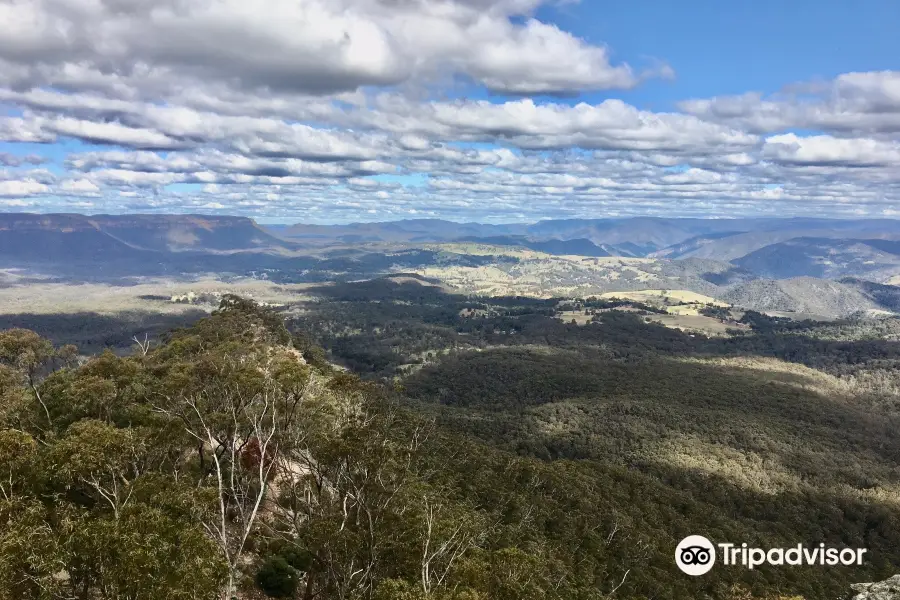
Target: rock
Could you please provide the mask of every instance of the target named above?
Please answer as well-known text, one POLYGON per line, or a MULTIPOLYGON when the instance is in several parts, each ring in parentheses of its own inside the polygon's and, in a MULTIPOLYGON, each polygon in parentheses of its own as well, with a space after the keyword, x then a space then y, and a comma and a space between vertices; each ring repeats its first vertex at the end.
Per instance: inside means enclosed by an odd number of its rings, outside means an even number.
POLYGON ((900 575, 896 575, 884 581, 871 583, 861 583, 850 585, 855 592, 859 592, 852 600, 900 600, 900 575))

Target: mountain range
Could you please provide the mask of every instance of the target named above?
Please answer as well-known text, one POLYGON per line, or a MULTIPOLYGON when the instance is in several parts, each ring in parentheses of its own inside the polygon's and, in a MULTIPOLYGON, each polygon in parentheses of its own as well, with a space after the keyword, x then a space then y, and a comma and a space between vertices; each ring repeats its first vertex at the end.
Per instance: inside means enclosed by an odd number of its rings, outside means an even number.
POLYGON ((96 256, 101 253, 179 252, 184 251, 219 252, 270 249, 282 247, 286 244, 262 229, 253 220, 241 217, 189 215, 105 215, 54 214, 40 215, 26 213, 0 214, 0 255, 12 257, 67 258, 74 256, 96 256))
MULTIPOLYGON (((246 217, 198 215, 101 215, 0 213, 0 268, 24 268, 77 279, 208 272, 245 274, 267 272, 290 282, 362 277, 434 266, 469 269, 526 260, 515 253, 529 250, 527 273, 537 281, 555 281, 562 294, 583 284, 612 290, 641 284, 638 280, 667 272, 666 286, 680 284, 738 305, 761 310, 806 313, 833 317, 862 312, 900 311, 896 283, 900 282, 900 220, 834 220, 815 218, 694 219, 656 218, 546 220, 529 224, 479 224, 427 219, 341 225, 260 225, 246 217), (578 276, 557 272, 562 262, 539 258, 545 255, 640 259, 640 263, 622 263, 622 267, 573 267, 578 276)), ((471 277, 466 272, 453 274, 457 279, 471 277)), ((500 265, 513 278, 516 272, 500 265)))
POLYGON ((900 274, 900 221, 887 219, 844 220, 814 218, 789 218, 709 219, 638 217, 623 219, 586 219, 546 220, 531 224, 488 225, 424 219, 378 223, 364 223, 330 226, 301 224, 266 228, 275 236, 302 244, 325 245, 372 243, 397 243, 406 244, 463 241, 529 248, 552 254, 575 254, 587 256, 617 256, 680 259, 694 257, 730 262, 764 277, 781 278, 809 276, 833 279, 850 276, 860 276, 884 283, 900 274))

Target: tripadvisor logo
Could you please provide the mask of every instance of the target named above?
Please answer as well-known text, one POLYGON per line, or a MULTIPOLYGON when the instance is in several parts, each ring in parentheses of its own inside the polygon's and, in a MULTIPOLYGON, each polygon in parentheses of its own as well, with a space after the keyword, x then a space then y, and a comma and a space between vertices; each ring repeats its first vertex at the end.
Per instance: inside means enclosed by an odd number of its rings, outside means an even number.
POLYGON ((717 553, 721 558, 721 563, 726 566, 741 566, 751 570, 762 565, 785 566, 813 565, 818 566, 857 566, 862 565, 866 549, 843 548, 827 547, 824 543, 811 547, 806 547, 802 544, 787 548, 774 548, 766 549, 751 547, 746 543, 741 544, 725 543, 714 544, 707 538, 697 535, 692 535, 683 539, 676 548, 675 561, 680 570, 689 575, 698 576, 709 572, 716 563, 717 553))
POLYGON ((688 575, 697 576, 705 574, 714 566, 716 558, 715 548, 712 542, 703 536, 696 535, 692 535, 685 538, 678 544, 675 555, 676 563, 681 570, 688 575))

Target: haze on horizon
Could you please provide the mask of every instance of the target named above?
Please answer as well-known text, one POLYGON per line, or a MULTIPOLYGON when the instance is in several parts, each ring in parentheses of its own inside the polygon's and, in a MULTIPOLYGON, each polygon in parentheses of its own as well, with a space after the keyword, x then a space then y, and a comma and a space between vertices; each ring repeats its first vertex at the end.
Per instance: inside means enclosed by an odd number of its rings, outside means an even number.
POLYGON ((744 7, 707 0, 678 5, 660 0, 640 4, 561 0, 270 0, 264 4, 234 0, 5 0, 0 7, 0 212, 193 213, 246 215, 265 223, 339 223, 424 218, 491 223, 533 222, 547 218, 801 216, 896 218, 900 215, 900 38, 900 5, 883 0, 860 3, 763 0, 744 7))

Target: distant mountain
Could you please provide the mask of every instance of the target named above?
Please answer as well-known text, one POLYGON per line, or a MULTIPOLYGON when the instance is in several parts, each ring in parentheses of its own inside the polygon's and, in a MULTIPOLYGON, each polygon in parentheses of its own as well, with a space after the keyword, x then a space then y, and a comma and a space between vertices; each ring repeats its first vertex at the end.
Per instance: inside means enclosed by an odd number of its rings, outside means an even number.
POLYGON ((129 244, 146 249, 161 251, 217 251, 222 252, 260 250, 287 249, 287 245, 258 226, 253 220, 244 217, 188 215, 136 215, 125 217, 90 218, 91 222, 97 225, 100 230, 129 244))
POLYGON ((884 281, 900 272, 900 254, 887 252, 881 248, 896 249, 900 244, 883 240, 833 239, 800 237, 768 245, 731 262, 764 277, 779 279, 804 276, 834 279, 850 276, 861 277, 875 281, 884 281))
MULTIPOLYGON (((248 275, 286 281, 329 281, 343 279, 360 279, 436 263, 438 252, 413 247, 374 250, 362 247, 344 247, 322 252, 302 252, 298 243, 281 239, 262 229, 252 220, 244 217, 185 215, 156 215, 90 216, 67 214, 0 214, 0 268, 15 268, 74 281, 116 281, 141 276, 178 276, 205 273, 248 275)), ((454 255, 441 258, 442 263, 474 267, 489 261, 490 257, 454 255)))
POLYGON ((594 219, 544 220, 527 227, 527 233, 531 236, 563 239, 584 238, 598 244, 633 244, 642 246, 652 251, 678 243, 695 236, 735 229, 735 224, 728 220, 706 219, 675 219, 648 217, 637 217, 620 219, 594 219))
MULTIPOLYGON (((875 290, 867 289, 865 282, 854 280, 846 282, 830 281, 808 277, 781 280, 759 279, 747 282, 720 293, 719 298, 734 305, 763 312, 790 312, 820 317, 839 318, 872 311, 895 311, 900 303, 900 288, 875 290)), ((894 286, 881 286, 881 288, 889 288, 894 286)))
POLYGON ((900 255, 900 241, 891 239, 866 239, 864 243, 874 248, 885 253, 895 255, 900 255))
POLYGON ((145 252, 227 252, 257 250, 288 249, 286 244, 258 227, 253 220, 243 217, 187 215, 98 215, 55 214, 39 215, 23 213, 19 214, 0 214, 0 256, 53 260, 78 257, 87 258, 103 253, 112 253, 139 256, 145 252))
POLYGON ((838 220, 816 219, 784 219, 772 221, 735 220, 733 224, 742 226, 740 231, 705 234, 673 245, 653 253, 652 257, 669 258, 697 257, 733 261, 770 245, 785 242, 797 238, 884 240, 885 244, 900 240, 900 220, 838 220))
POLYGON ((608 251, 612 255, 618 255, 628 257, 646 257, 655 249, 655 245, 643 243, 639 244, 631 242, 625 242, 614 246, 606 244, 601 244, 600 247, 608 251))
MULTIPOLYGON (((372 265, 393 266, 392 253, 430 250, 421 246, 465 241, 526 248, 554 255, 571 255, 592 258, 618 257, 678 260, 667 268, 718 288, 743 284, 754 278, 781 279, 812 277, 834 280, 855 277, 881 283, 900 281, 900 220, 758 219, 672 219, 656 217, 548 220, 530 224, 483 224, 424 219, 328 226, 318 225, 260 226, 246 217, 191 215, 156 215, 0 214, 0 266, 50 265, 58 273, 79 265, 78 274, 105 273, 151 274, 206 271, 233 272, 276 270, 294 273, 329 271, 346 274, 365 272, 372 265), (696 263, 680 262, 710 260, 719 266, 706 272, 696 263)), ((402 259, 417 264, 426 259, 402 259)))
POLYGON ((474 223, 458 223, 435 219, 423 219, 376 223, 360 223, 332 226, 300 224, 270 229, 285 239, 326 242, 351 242, 356 241, 379 242, 432 242, 449 241, 466 237, 525 236, 532 240, 566 240, 585 239, 597 245, 622 246, 627 255, 645 255, 650 252, 698 235, 736 229, 730 220, 702 219, 673 219, 646 217, 632 218, 543 220, 532 224, 512 224, 490 225, 474 223))
POLYGON ((685 257, 709 258, 709 253, 707 252, 701 254, 701 250, 705 247, 711 245, 715 242, 726 238, 733 239, 746 232, 740 231, 727 231, 695 236, 686 240, 656 251, 648 253, 648 256, 654 258, 664 258, 675 259, 685 257))
POLYGON ((316 225, 300 224, 285 226, 268 226, 270 232, 283 239, 311 243, 361 243, 384 242, 388 243, 429 242, 449 241, 471 236, 475 237, 520 234, 524 232, 525 225, 494 225, 474 223, 459 223, 437 219, 415 219, 389 222, 355 223, 344 225, 316 225))
POLYGON ((856 289, 877 304, 880 308, 900 314, 900 286, 880 284, 857 278, 845 278, 838 281, 844 285, 856 289))
MULTIPOLYGON (((886 244, 900 242, 900 221, 883 219, 845 220, 814 218, 762 218, 722 219, 636 217, 630 218, 573 219, 545 220, 530 224, 499 224, 459 223, 436 219, 422 219, 375 223, 359 223, 335 226, 298 224, 290 226, 270 227, 269 231, 284 239, 310 245, 376 243, 440 243, 472 238, 511 237, 526 239, 530 242, 579 240, 582 245, 587 241, 613 256, 665 258, 706 258, 722 261, 734 261, 768 246, 799 238, 882 240, 886 244)), ((583 246, 586 252, 597 252, 590 246, 583 246)))
MULTIPOLYGON (((125 277, 175 275, 200 272, 241 273, 285 266, 285 261, 294 254, 291 243, 274 238, 249 218, 190 215, 100 215, 88 216, 73 214, 0 214, 0 268, 24 268, 69 279, 88 280, 107 280, 125 277)), ((294 259, 294 268, 302 268, 302 262, 294 259)))
POLYGON ((454 241, 472 242, 484 244, 504 246, 516 246, 555 255, 576 255, 592 257, 605 257, 613 255, 610 251, 597 245, 586 239, 560 240, 556 239, 544 240, 531 240, 525 237, 513 236, 497 236, 483 237, 469 236, 454 241))
POLYGON ((56 228, 33 227, 30 223, 24 226, 20 221, 10 228, 7 223, 0 227, 0 259, 8 266, 19 266, 23 263, 42 262, 56 263, 62 265, 73 262, 106 261, 112 256, 119 260, 153 260, 153 252, 136 248, 116 238, 91 227, 84 227, 81 222, 56 228))

